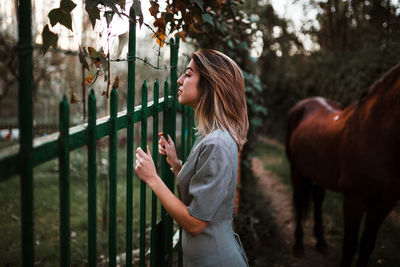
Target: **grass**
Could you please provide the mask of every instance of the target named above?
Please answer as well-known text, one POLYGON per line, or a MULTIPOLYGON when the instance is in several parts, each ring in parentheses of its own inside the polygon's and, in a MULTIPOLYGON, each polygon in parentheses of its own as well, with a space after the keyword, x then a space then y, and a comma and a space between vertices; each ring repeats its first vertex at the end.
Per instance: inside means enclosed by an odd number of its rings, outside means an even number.
MULTIPOLYGON (((374 250, 371 256, 369 266, 387 266, 389 267, 400 266, 400 226, 387 219, 386 219, 380 228, 374 250)), ((341 247, 343 228, 342 203, 342 195, 338 193, 327 191, 325 197, 323 209, 326 235, 328 244, 330 247, 330 253, 336 254, 339 258, 341 254, 341 247)), ((273 142, 263 141, 260 140, 254 150, 253 155, 263 160, 264 164, 264 168, 272 172, 284 184, 291 186, 290 177, 290 166, 285 154, 283 146, 273 142)), ((312 227, 311 223, 308 227, 312 227)), ((313 233, 310 230, 309 234, 313 233)))
MULTIPOLYGON (((54 266, 59 264, 60 257, 59 252, 59 203, 58 160, 56 159, 37 166, 34 170, 34 237, 35 265, 46 266, 54 266)), ((71 240, 71 265, 84 265, 87 260, 87 162, 87 150, 85 146, 70 153, 70 218, 71 240)), ((0 184, 0 233, 2 237, 0 241, 0 266, 21 266, 21 234, 20 179, 16 175, 0 184)), ((108 178, 108 148, 98 149, 97 160, 97 258, 107 258, 108 252, 108 230, 107 221, 103 221, 103 215, 108 215, 103 212, 108 209, 108 205, 105 201, 105 184, 108 178)), ((117 254, 125 253, 126 203, 126 151, 124 147, 118 148, 117 187, 117 254)), ((139 224, 140 182, 138 178, 134 177, 134 186, 133 232, 134 238, 133 243, 134 249, 138 248, 139 242, 139 224)), ((147 187, 146 194, 146 228, 150 227, 151 209, 151 192, 147 187)), ((158 213, 161 207, 158 203, 158 213)), ((147 230, 147 240, 150 234, 147 230)))

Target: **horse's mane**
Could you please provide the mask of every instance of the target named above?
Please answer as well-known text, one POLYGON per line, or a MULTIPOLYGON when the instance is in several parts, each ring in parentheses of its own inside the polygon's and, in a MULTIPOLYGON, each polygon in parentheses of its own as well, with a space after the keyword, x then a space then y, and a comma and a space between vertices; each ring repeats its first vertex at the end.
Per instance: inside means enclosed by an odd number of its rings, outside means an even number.
POLYGON ((359 102, 361 102, 365 100, 369 96, 380 88, 383 87, 383 88, 387 88, 393 85, 393 84, 397 79, 400 75, 400 64, 397 64, 383 75, 380 79, 373 83, 361 96, 359 102))

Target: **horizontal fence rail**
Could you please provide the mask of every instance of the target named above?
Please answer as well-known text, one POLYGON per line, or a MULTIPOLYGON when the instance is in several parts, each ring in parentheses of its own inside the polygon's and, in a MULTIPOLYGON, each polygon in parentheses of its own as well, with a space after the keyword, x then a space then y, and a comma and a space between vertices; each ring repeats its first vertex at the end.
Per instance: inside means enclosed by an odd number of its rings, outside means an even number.
MULTIPOLYGON (((33 139, 33 146, 34 152, 33 167, 52 159, 56 158, 59 154, 59 148, 58 141, 60 134, 59 132, 33 139)), ((0 181, 20 173, 18 159, 20 145, 16 145, 0 151, 0 181)), ((70 128, 69 133, 71 140, 69 146, 70 151, 81 147, 88 144, 89 136, 89 132, 88 123, 84 123, 70 128)), ((95 141, 109 135, 109 122, 110 116, 106 116, 95 121, 95 141)), ((164 105, 166 105, 167 109, 172 107, 172 98, 170 95, 166 102, 164 97, 159 98, 156 109, 154 106, 154 102, 150 101, 147 105, 147 110, 148 116, 154 116, 155 113, 161 113, 164 109, 164 105)), ((117 131, 127 128, 128 124, 128 119, 127 110, 125 110, 117 113, 116 124, 117 131)), ((133 118, 133 123, 141 122, 143 116, 142 113, 142 106, 140 105, 135 107, 133 118)), ((178 103, 177 108, 178 111, 182 112, 182 105, 178 103)))
MULTIPOLYGON (((96 247, 97 241, 97 212, 96 207, 97 197, 96 186, 97 182, 96 149, 96 141, 104 137, 109 137, 108 174, 109 191, 108 208, 108 266, 117 266, 117 204, 117 178, 118 147, 117 142, 118 132, 123 129, 127 129, 126 196, 126 252, 125 266, 133 266, 133 226, 134 124, 140 123, 140 145, 145 151, 147 144, 147 125, 149 117, 153 119, 152 156, 156 164, 158 160, 158 131, 159 113, 162 113, 162 130, 165 135, 169 134, 175 141, 177 111, 181 113, 180 151, 182 159, 186 159, 195 138, 193 127, 194 114, 192 110, 177 103, 176 95, 177 87, 177 66, 179 43, 179 37, 169 43, 171 51, 171 84, 164 82, 164 97, 159 97, 159 83, 154 82, 153 101, 148 102, 147 95, 148 89, 145 81, 142 87, 142 105, 134 107, 135 97, 135 60, 128 61, 128 104, 126 110, 118 112, 118 91, 113 87, 110 96, 110 115, 97 119, 96 97, 92 88, 88 98, 88 122, 77 126, 70 127, 69 104, 65 97, 61 100, 59 108, 59 132, 46 136, 33 139, 32 130, 32 111, 28 104, 32 99, 32 92, 19 95, 20 144, 0 151, 0 183, 16 175, 21 175, 21 190, 22 236, 21 241, 23 266, 33 266, 34 261, 33 182, 33 170, 35 166, 58 157, 59 191, 59 206, 60 266, 71 266, 70 185, 70 152, 87 145, 87 183, 88 253, 87 266, 96 266, 99 260, 96 247), (25 103, 29 108, 24 108, 25 103)), ((140 182, 139 266, 171 266, 173 262, 173 220, 161 206, 160 219, 157 221, 157 207, 158 201, 154 193, 151 195, 150 244, 147 249, 146 236, 146 183, 140 182)), ((32 70, 31 58, 32 47, 30 24, 31 12, 30 1, 22 1, 19 6, 20 17, 20 45, 25 51, 20 50, 21 62, 28 62, 20 65, 21 76, 20 83, 20 91, 30 89, 32 70)), ((175 184, 174 177, 168 166, 164 156, 161 160, 161 170, 155 165, 163 180, 173 193, 175 184)), ((136 58, 136 21, 130 20, 128 58, 136 58)), ((180 253, 178 263, 182 264, 182 258, 180 253)), ((133 7, 129 12, 134 17, 133 7)))

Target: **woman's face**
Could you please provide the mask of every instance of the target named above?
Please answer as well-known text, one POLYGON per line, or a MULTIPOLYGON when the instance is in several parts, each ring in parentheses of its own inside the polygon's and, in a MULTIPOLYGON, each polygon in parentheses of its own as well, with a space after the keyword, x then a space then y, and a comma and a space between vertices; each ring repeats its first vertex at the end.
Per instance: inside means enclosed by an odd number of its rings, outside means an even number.
POLYGON ((178 100, 181 104, 189 106, 195 109, 200 100, 200 91, 198 88, 198 86, 200 75, 193 60, 191 60, 186 69, 185 73, 181 75, 177 81, 178 85, 178 100))

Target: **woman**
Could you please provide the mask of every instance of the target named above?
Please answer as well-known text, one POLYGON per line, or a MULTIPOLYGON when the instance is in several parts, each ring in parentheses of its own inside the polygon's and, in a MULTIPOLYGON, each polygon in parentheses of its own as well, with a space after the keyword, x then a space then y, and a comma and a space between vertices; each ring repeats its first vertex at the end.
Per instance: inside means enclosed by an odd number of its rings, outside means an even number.
POLYGON ((198 136, 190 153, 184 165, 178 160, 173 140, 168 136, 167 140, 161 135, 159 142, 159 153, 166 156, 167 161, 177 178, 179 199, 170 191, 157 174, 148 147, 147 154, 140 148, 137 149, 135 170, 138 175, 154 192, 166 210, 183 229, 182 238, 182 246, 184 266, 248 266, 246 257, 237 235, 233 232, 232 221, 238 164, 238 152, 244 145, 248 128, 248 121, 243 76, 241 70, 234 61, 225 55, 214 50, 205 49, 194 53, 185 73, 178 79, 178 101, 182 104, 192 107, 195 111, 195 118, 198 136))

